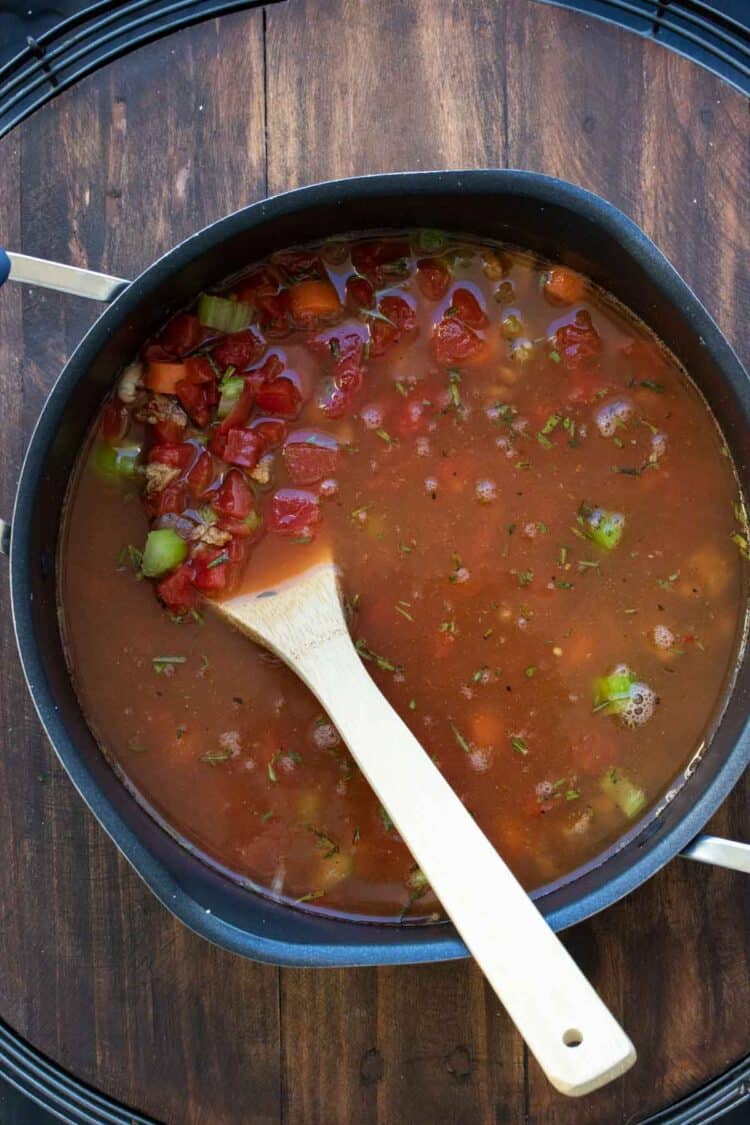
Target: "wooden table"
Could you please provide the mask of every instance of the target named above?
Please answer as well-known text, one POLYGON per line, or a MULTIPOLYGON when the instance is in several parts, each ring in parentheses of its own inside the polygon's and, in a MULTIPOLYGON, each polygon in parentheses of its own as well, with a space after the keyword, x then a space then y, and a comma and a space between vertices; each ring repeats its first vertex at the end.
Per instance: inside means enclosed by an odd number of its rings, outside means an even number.
MULTIPOLYGON (((129 277, 193 230, 250 201, 309 181, 390 169, 478 166, 521 166, 568 178, 608 197, 652 235, 705 302, 746 362, 750 357, 748 105, 740 94, 696 65, 614 26, 525 0, 446 3, 442 0, 290 0, 203 24, 136 51, 77 85, 16 129, 0 146, 0 232, 9 247, 129 277)), ((553 1093, 471 963, 342 971, 284 970, 249 963, 213 948, 184 929, 147 892, 80 802, 43 737, 22 683, 3 586, 0 791, 0 1016, 61 1065, 132 1106, 174 1125, 277 1122, 331 1125, 358 1123, 613 1123, 637 1120, 723 1070, 750 1050, 750 880, 677 860, 629 899, 566 935, 566 942, 640 1048, 638 1066, 620 1082, 576 1104, 553 1093)), ((97 309, 81 300, 11 287, 0 296, 0 444, 6 469, 0 477, 0 512, 7 517, 26 440, 50 384, 97 309)), ((749 785, 739 786, 710 829, 750 839, 749 785)))

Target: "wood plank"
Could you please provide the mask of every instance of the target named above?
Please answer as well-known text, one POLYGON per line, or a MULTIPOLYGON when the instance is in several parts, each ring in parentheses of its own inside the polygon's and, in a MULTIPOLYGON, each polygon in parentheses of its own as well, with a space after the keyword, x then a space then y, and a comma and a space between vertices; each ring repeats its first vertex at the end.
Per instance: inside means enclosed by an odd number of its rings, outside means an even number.
MULTIPOLYGON (((498 165, 526 167, 570 178, 606 196, 641 223, 693 285, 746 360, 750 357, 748 125, 746 99, 690 62, 605 23, 525 0, 446 5, 438 0, 288 0, 282 4, 205 23, 134 52, 62 95, 0 143, 0 228, 11 247, 129 276, 194 229, 261 195, 319 179, 391 169, 498 165)), ((575 1104, 553 1095, 474 966, 464 963, 412 968, 279 972, 218 952, 177 925, 141 885, 85 810, 43 740, 22 684, 8 621, 0 629, 2 749, 0 756, 0 848, 14 860, 0 868, 0 1015, 65 1066, 106 1091, 165 1122, 383 1123, 435 1121, 595 1125, 632 1119, 686 1092, 748 1051, 748 883, 740 876, 676 862, 628 900, 566 936, 567 943, 640 1047, 639 1067, 614 1087, 575 1104)), ((0 298, 0 446, 11 469, 0 480, 0 514, 7 514, 26 439, 54 376, 97 310, 87 302, 11 287, 0 298)), ((750 837, 749 785, 744 783, 716 818, 717 830, 750 837)))
MULTIPOLYGON (((82 1078, 167 1123, 236 1122, 252 1106, 253 1122, 279 1121, 279 1026, 277 969, 251 964, 209 946, 179 925, 150 895, 86 811, 46 744, 26 696, 7 615, 2 628, 3 675, 0 686, 4 733, 0 769, 0 839, 4 853, 15 858, 0 871, 0 1014, 32 1042, 82 1078)), ((262 12, 255 11, 183 32, 132 55, 88 79, 39 112, 3 143, 0 164, 0 226, 9 245, 26 252, 130 276, 195 229, 265 194, 262 12)), ((0 427, 5 458, 15 469, 0 481, 3 514, 8 513, 26 438, 56 373, 99 310, 90 302, 9 286, 0 300, 0 372, 4 406, 0 427)))

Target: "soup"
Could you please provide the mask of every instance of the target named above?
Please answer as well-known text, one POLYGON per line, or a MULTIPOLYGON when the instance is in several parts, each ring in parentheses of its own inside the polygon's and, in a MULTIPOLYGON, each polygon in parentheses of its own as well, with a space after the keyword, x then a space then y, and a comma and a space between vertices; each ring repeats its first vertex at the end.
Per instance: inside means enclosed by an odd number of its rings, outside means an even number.
POLYGON ((705 402, 674 359, 642 324, 584 277, 519 250, 431 231, 346 238, 275 254, 173 317, 116 380, 71 484, 61 554, 61 616, 72 677, 88 720, 107 757, 138 799, 186 845, 246 884, 310 909, 406 921, 437 917, 440 905, 319 704, 287 669, 211 613, 210 600, 292 577, 330 550, 339 568, 351 633, 368 670, 525 886, 535 890, 594 860, 669 791, 709 735, 741 637, 747 521, 728 453, 705 402))

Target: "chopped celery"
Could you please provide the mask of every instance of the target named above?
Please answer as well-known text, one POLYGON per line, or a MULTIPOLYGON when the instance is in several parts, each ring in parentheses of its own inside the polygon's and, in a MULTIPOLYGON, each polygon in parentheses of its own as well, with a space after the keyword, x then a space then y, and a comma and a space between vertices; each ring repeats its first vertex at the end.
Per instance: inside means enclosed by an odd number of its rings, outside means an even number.
POLYGON ((610 768, 601 780, 602 791, 614 802, 627 817, 631 819, 639 813, 647 802, 644 791, 636 786, 616 768, 610 768))
POLYGON ((94 451, 93 460, 94 468, 101 477, 107 480, 114 481, 125 478, 132 479, 137 475, 139 467, 138 460, 141 453, 141 447, 136 445, 112 446, 105 443, 98 443, 94 451))
POLYGON ((433 253, 443 248, 445 244, 445 237, 440 231, 432 229, 423 229, 418 232, 416 241, 419 248, 421 250, 433 253))
POLYGON ((219 387, 221 397, 218 406, 218 418, 223 419, 228 416, 231 411, 236 404, 244 388, 244 380, 240 377, 231 377, 224 380, 219 387))
POLYGON ((627 668, 622 667, 617 669, 609 675, 597 679, 594 684, 594 711, 604 710, 608 714, 613 715, 620 714, 631 699, 631 688, 635 680, 633 673, 627 668))
POLYGON ((253 311, 251 306, 240 302, 204 293, 199 299, 197 313, 200 323, 204 326, 228 333, 233 333, 245 328, 250 324, 253 311))
POLYGON ((142 572, 146 577, 158 577, 173 569, 185 560, 188 548, 186 542, 172 529, 167 528, 149 531, 143 555, 142 572))
POLYGON ((583 525, 586 536, 599 546, 607 550, 611 550, 617 546, 621 539, 625 524, 625 520, 622 514, 599 508, 591 509, 583 505, 579 514, 579 519, 583 525))

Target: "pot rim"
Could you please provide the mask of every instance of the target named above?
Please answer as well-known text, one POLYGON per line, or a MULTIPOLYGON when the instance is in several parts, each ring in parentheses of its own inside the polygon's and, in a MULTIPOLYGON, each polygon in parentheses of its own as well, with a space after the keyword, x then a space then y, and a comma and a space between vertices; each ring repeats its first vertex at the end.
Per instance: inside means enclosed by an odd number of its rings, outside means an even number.
MULTIPOLYGON (((746 425, 750 419, 750 381, 735 353, 704 307, 657 247, 630 218, 602 198, 574 184, 537 173, 513 169, 468 169, 464 170, 379 173, 306 185, 254 203, 200 229, 156 260, 122 291, 97 319, 70 356, 49 393, 33 431, 20 473, 13 513, 10 559, 11 604, 14 630, 26 682, 45 733, 76 789, 114 843, 159 900, 186 925, 215 944, 260 961, 292 966, 345 966, 439 961, 467 956, 466 947, 450 926, 432 926, 430 940, 390 940, 362 943, 302 943, 283 941, 238 926, 211 913, 186 891, 162 862, 154 856, 105 795, 80 754, 59 713, 43 667, 33 619, 29 567, 31 518, 44 464, 70 396, 112 332, 160 282, 166 282, 198 255, 268 220, 299 211, 317 203, 362 198, 388 198, 408 193, 427 196, 450 192, 468 195, 496 191, 566 208, 586 218, 620 244, 627 254, 656 281, 661 291, 698 334, 740 402, 746 425)), ((545 899, 560 886, 559 882, 532 895, 555 931, 580 922, 619 900, 653 875, 696 836, 740 778, 750 760, 750 716, 736 733, 734 746, 683 816, 638 858, 600 887, 588 890, 569 903, 545 909, 545 899)), ((564 879, 567 888, 588 871, 599 867, 647 830, 654 816, 645 818, 591 863, 564 879)), ((390 927, 394 932, 425 931, 425 927, 390 927)), ((736 689, 736 680, 726 688, 725 706, 736 689)), ((748 664, 745 653, 737 663, 737 672, 748 664)), ((655 816, 669 803, 660 802, 655 816)))

